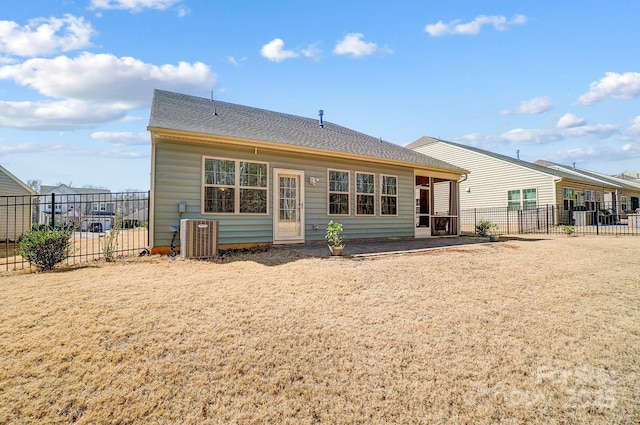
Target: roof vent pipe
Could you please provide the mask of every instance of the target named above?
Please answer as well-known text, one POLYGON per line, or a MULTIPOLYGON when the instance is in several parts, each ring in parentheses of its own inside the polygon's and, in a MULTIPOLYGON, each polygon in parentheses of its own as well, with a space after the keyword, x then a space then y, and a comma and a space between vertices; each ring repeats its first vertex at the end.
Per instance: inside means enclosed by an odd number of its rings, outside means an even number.
POLYGON ((520 150, 518 150, 520 149, 516 150, 517 159, 520 160, 520 150))
POLYGON ((319 110, 319 127, 322 128, 324 127, 323 118, 324 112, 321 108, 321 110, 319 110))
POLYGON ((574 161, 572 165, 573 165, 573 170, 577 169, 576 168, 576 164, 574 161))

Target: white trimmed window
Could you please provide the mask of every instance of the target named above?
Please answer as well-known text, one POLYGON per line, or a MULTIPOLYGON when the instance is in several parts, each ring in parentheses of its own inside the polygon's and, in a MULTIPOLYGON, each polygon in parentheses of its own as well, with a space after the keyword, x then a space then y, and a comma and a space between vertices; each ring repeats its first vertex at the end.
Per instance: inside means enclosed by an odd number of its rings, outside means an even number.
POLYGON ((381 208, 380 215, 398 215, 397 177, 398 176, 386 175, 381 175, 380 177, 381 185, 380 183, 381 197, 381 208))
POLYGON ((526 210, 531 210, 537 208, 537 188, 528 188, 530 189, 514 190, 508 190, 508 211, 516 211, 521 209, 526 210))
POLYGON ((350 175, 349 171, 337 170, 330 170, 328 172, 328 215, 349 215, 349 194, 350 190, 349 185, 350 175))
POLYGON ((217 158, 209 158, 205 157, 203 169, 203 212, 214 214, 267 214, 268 189, 267 184, 268 178, 267 173, 268 167, 267 163, 217 158))
POLYGON ((362 173, 356 172, 356 215, 375 215, 375 175, 370 173, 362 173))
POLYGON ((523 210, 532 210, 537 208, 537 191, 534 187, 529 189, 523 189, 522 193, 523 203, 523 210))
POLYGON ((509 190, 508 193, 508 210, 511 211, 516 211, 520 210, 521 206, 521 191, 519 190, 509 190))

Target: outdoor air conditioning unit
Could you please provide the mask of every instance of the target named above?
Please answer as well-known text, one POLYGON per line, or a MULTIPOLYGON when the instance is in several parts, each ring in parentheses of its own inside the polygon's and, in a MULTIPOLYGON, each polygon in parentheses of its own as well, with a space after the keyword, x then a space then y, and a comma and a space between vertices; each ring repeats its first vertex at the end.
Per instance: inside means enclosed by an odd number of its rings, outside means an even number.
POLYGON ((216 257, 218 254, 218 221, 214 220, 182 219, 180 222, 180 255, 182 258, 195 259, 204 259, 216 257))

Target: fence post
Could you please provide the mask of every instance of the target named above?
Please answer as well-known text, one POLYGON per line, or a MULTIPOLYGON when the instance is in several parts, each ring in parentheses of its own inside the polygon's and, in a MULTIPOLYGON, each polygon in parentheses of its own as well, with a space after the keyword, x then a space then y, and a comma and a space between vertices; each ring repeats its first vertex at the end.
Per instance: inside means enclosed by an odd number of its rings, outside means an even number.
POLYGON ((547 204, 546 207, 546 221, 545 219, 546 225, 546 233, 549 234, 549 204, 547 204))
POLYGON ((150 245, 150 200, 151 202, 150 195, 150 189, 147 193, 147 221, 146 219, 147 225, 147 247, 151 246, 150 245))
POLYGON ((55 193, 52 192, 51 195, 51 221, 50 225, 53 230, 55 227, 55 193))

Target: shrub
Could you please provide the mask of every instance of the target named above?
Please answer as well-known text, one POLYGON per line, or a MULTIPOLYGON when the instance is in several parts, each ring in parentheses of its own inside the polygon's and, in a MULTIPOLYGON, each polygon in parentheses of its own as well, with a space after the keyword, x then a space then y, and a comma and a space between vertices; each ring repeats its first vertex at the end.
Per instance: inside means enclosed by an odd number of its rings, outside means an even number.
POLYGON ((327 225, 326 233, 325 238, 330 246, 342 246, 343 242, 343 224, 331 221, 327 225))
POLYGON ((102 248, 104 257, 107 262, 110 262, 114 260, 118 244, 118 236, 120 232, 121 226, 121 221, 119 218, 119 214, 117 214, 114 223, 113 227, 105 234, 102 244, 103 244, 102 248))
POLYGON ((479 222, 478 222, 476 226, 476 233, 480 236, 487 236, 489 232, 493 229, 497 227, 497 225, 488 220, 484 220, 479 222))
POLYGON ((570 225, 563 225, 562 228, 563 233, 567 235, 572 235, 575 231, 575 230, 574 226, 570 225))
POLYGON ((39 271, 51 270, 56 265, 63 261, 70 255, 71 249, 71 244, 70 237, 73 230, 66 228, 40 228, 30 230, 23 235, 20 244, 19 254, 32 265, 36 266, 39 271))

